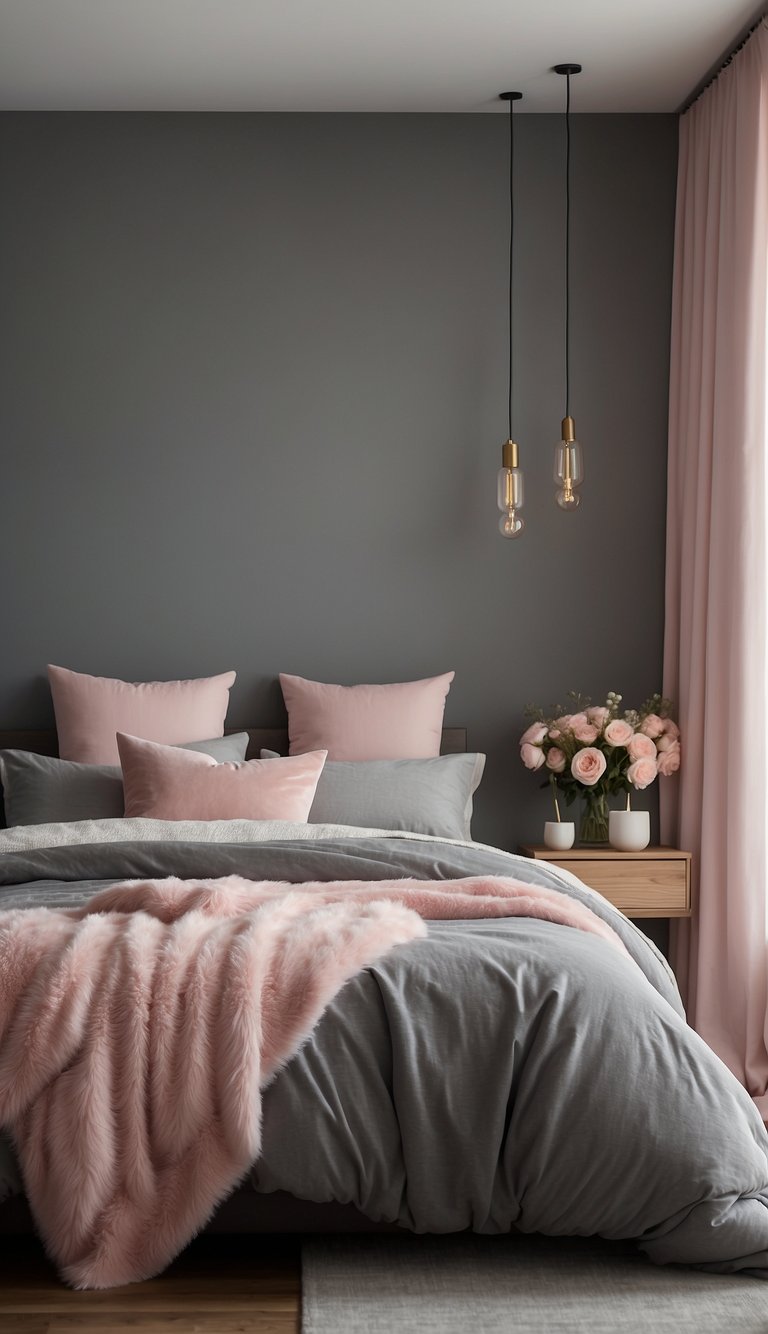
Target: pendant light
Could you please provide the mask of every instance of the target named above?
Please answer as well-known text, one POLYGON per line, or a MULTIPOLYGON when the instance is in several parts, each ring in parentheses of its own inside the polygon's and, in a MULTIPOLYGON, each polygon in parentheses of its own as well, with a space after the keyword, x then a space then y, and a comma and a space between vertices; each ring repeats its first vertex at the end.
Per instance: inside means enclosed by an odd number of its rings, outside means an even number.
POLYGON ((502 446, 502 466, 498 473, 497 492, 497 501, 501 516, 498 530, 505 539, 512 539, 519 537, 526 523, 520 513, 524 499, 523 474, 519 466, 519 451, 517 442, 513 439, 512 420, 513 388, 513 260, 514 238, 514 119, 513 112, 514 102, 522 98, 521 92, 505 92, 499 95, 502 100, 509 102, 510 146, 509 159, 510 228, 509 265, 509 368, 508 391, 508 438, 502 446))
POLYGON ((577 490, 583 479, 583 459, 581 445, 576 441, 574 420, 570 413, 570 120, 571 76, 582 72, 581 64, 568 63, 554 66, 554 72, 566 78, 567 88, 565 120, 566 138, 566 238, 565 261, 565 414, 561 424, 561 440, 555 447, 554 478, 558 488, 556 495, 557 504, 565 511, 575 510, 581 501, 577 490))

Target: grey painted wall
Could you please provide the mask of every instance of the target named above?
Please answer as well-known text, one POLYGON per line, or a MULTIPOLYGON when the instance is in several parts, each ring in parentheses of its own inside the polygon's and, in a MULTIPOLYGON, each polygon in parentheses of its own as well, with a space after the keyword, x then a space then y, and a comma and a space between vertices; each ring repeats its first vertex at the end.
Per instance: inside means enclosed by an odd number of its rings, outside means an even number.
POLYGON ((580 512, 563 516, 554 505, 550 466, 562 414, 563 126, 559 116, 518 117, 516 342, 518 351, 516 429, 528 482, 527 533, 517 544, 496 536, 495 476, 506 431, 507 124, 502 116, 6 114, 0 118, 0 466, 2 589, 0 726, 51 724, 45 662, 131 679, 191 676, 238 668, 230 719, 277 726, 284 718, 276 674, 281 670, 344 683, 406 679, 456 669, 445 721, 468 727, 470 743, 490 756, 474 824, 477 836, 507 846, 539 834, 548 803, 516 755, 526 702, 554 703, 575 686, 599 700, 612 687, 635 703, 660 684, 668 344, 677 123, 672 116, 576 116, 573 123, 572 408, 585 449, 587 475, 580 512))

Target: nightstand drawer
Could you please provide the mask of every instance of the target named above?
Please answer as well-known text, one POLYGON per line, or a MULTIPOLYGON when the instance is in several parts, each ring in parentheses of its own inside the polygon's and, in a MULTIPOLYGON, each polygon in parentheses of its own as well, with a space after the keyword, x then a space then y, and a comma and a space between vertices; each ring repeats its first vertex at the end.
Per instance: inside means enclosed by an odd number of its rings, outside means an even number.
POLYGON ((686 915, 690 912, 688 861, 680 859, 651 859, 614 861, 607 857, 599 860, 575 859, 569 861, 566 854, 555 863, 570 871, 628 915, 652 917, 686 915))
POLYGON ((663 918, 691 916, 691 853, 668 847, 652 847, 637 853, 624 853, 610 848, 600 849, 576 848, 558 853, 539 845, 525 845, 519 849, 525 855, 571 872, 586 884, 601 894, 629 917, 663 918))

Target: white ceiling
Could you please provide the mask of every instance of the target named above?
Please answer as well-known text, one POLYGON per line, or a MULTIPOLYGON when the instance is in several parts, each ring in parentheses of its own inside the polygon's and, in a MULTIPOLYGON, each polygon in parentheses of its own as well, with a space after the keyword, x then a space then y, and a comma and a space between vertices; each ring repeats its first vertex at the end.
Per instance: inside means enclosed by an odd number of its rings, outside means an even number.
POLYGON ((167 0, 0 0, 0 108, 68 109, 263 111, 483 112, 500 108, 495 94, 509 87, 525 93, 518 111, 545 112, 562 110, 564 83, 549 70, 556 62, 577 61, 585 68, 572 87, 573 111, 666 112, 675 110, 756 15, 756 0, 167 0))

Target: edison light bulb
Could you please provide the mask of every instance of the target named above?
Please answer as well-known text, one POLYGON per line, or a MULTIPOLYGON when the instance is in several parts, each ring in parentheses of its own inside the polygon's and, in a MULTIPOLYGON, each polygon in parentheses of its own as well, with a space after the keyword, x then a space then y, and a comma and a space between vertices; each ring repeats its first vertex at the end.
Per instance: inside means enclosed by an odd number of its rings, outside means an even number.
POLYGON ((525 526, 525 520, 512 509, 502 515, 499 521, 499 531, 504 538, 509 539, 513 539, 519 536, 522 532, 525 526))
POLYGON ((502 447, 502 467, 498 473, 497 497, 498 507, 501 512, 499 523, 499 530, 502 536, 508 539, 517 538, 522 532, 526 523, 519 512, 523 505, 524 495, 523 474, 518 465, 518 447, 515 441, 509 440, 502 447))
POLYGON ((556 494, 556 502, 563 510, 573 510, 578 507, 580 500, 577 490, 583 480, 584 472, 581 446, 575 439, 575 425, 572 417, 566 415, 561 424, 562 438, 555 447, 554 479, 558 487, 556 494))

